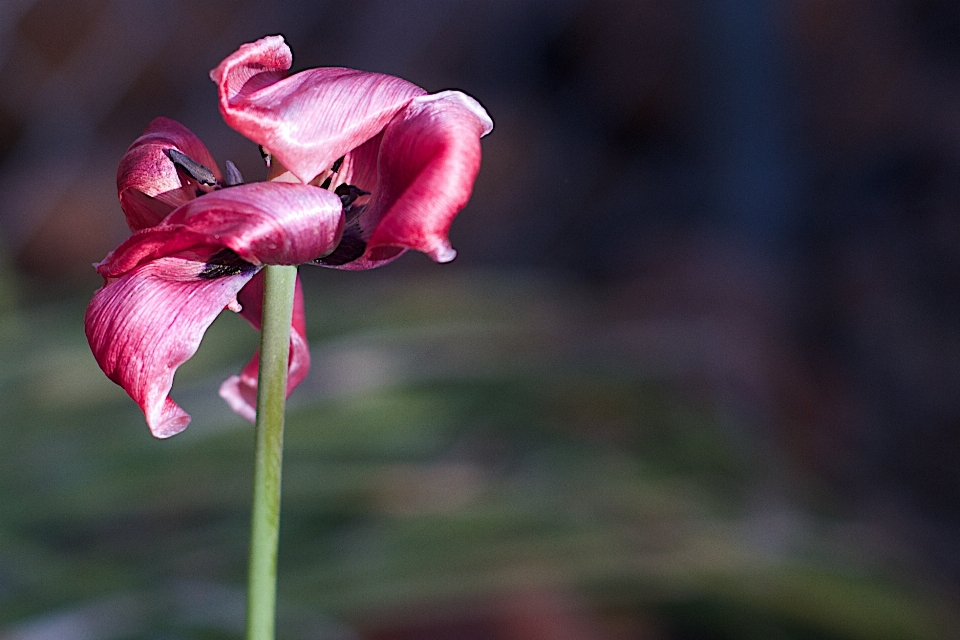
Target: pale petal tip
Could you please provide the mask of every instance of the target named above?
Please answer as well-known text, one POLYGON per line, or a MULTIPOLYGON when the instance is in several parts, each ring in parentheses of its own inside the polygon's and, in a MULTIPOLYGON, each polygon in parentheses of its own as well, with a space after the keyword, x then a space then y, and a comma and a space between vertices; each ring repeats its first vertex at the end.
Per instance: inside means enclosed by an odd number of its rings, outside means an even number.
POLYGON ((168 398, 158 420, 147 422, 153 436, 159 439, 165 439, 173 436, 183 431, 190 424, 191 420, 190 416, 168 398))
POLYGON ((455 259, 457 252, 449 243, 444 243, 426 254, 437 263, 448 263, 455 259))
POLYGON ((219 390, 220 397, 228 404, 233 411, 251 423, 255 422, 256 418, 256 412, 255 407, 250 404, 244 396, 242 388, 244 384, 239 376, 233 374, 223 382, 219 390))

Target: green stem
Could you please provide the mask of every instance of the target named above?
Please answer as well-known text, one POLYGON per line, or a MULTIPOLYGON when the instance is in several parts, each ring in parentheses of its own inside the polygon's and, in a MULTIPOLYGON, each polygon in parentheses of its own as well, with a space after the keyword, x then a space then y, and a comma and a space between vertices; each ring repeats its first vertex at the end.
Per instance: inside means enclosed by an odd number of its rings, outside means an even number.
POLYGON ((280 513, 280 493, 284 418, 291 321, 296 278, 296 266, 265 266, 264 271, 264 289, 257 405, 255 469, 248 582, 247 621, 247 640, 274 640, 276 620, 277 557, 280 513))

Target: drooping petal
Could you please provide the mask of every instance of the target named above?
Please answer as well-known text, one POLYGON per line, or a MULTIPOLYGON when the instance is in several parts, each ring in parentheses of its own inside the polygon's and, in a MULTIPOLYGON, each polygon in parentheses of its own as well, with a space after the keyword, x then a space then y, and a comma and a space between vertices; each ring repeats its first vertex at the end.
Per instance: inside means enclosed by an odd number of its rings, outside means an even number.
MULTIPOLYGON (((88 307, 86 322, 88 340, 101 368, 142 407, 152 432, 160 438, 175 434, 185 427, 190 419, 168 396, 176 368, 194 353, 203 333, 219 312, 236 301, 237 294, 262 264, 298 264, 328 253, 339 241, 343 217, 339 198, 328 191, 311 185, 256 183, 216 191, 186 203, 157 225, 136 232, 97 267, 107 282, 88 307)), ((301 299, 294 325, 290 378, 294 386, 306 375, 309 364, 301 299)), ((259 290, 243 295, 244 316, 259 323, 259 290)))
POLYGON ((336 246, 342 230, 342 206, 338 197, 326 190, 308 185, 284 183, 250 183, 216 191, 186 203, 164 219, 162 223, 135 233, 97 265, 98 272, 106 278, 118 277, 140 265, 164 256, 191 255, 204 259, 223 249, 229 249, 250 264, 301 264, 326 254, 336 246))
MULTIPOLYGON (((407 248, 425 253, 438 262, 449 262, 456 254, 447 237, 451 223, 470 197, 481 160, 480 138, 491 131, 493 124, 486 112, 474 99, 458 91, 447 91, 413 99, 385 128, 377 157, 378 180, 372 200, 363 211, 358 221, 361 233, 366 242, 366 252, 358 259, 336 267, 351 270, 373 268, 394 259, 407 248)), ((356 165, 351 169, 359 174, 365 173, 356 165)))
POLYGON ((209 74, 218 87, 221 114, 229 125, 270 152, 303 183, 330 169, 334 161, 377 134, 411 99, 426 93, 422 88, 396 77, 336 67, 310 69, 291 75, 286 75, 292 63, 292 54, 281 36, 271 36, 241 46, 209 74))
MULTIPOLYGON (((287 385, 287 396, 291 393, 309 373, 310 363, 309 346, 307 342, 305 315, 302 286, 298 275, 296 286, 291 330, 287 385)), ((259 350, 239 374, 230 377, 221 384, 219 394, 231 407, 237 413, 251 422, 255 422, 259 358, 259 350)), ((241 314, 259 332, 261 325, 263 290, 263 276, 260 272, 238 294, 238 301, 242 307, 241 314)))
POLYGON ((205 265, 201 262, 174 257, 164 257, 136 267, 120 278, 109 282, 95 294, 85 314, 85 331, 92 351, 99 365, 109 378, 122 387, 142 409, 151 432, 158 438, 166 438, 184 430, 191 418, 168 396, 176 369, 196 352, 203 334, 219 313, 234 300, 238 292, 256 273, 256 268, 249 268, 234 275, 217 278, 198 277, 205 265))
POLYGON ((120 162, 117 175, 117 185, 120 202, 130 228, 135 231, 157 225, 174 209, 196 197, 197 189, 208 191, 211 187, 205 187, 180 174, 167 154, 168 149, 175 149, 212 170, 217 179, 221 179, 221 174, 213 158, 203 143, 185 126, 169 118, 159 117, 151 122, 140 137, 129 147, 120 162))

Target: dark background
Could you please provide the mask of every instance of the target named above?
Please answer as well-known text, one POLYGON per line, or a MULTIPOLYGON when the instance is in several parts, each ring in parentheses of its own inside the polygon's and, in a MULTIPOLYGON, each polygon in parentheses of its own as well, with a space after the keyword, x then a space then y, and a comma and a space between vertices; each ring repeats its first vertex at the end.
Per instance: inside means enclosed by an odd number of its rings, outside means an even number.
MULTIPOLYGON (((610 459, 557 458, 542 472, 557 433, 571 452, 594 451, 658 470, 696 497, 696 527, 759 525, 763 542, 733 544, 731 581, 774 545, 776 560, 899 590, 904 608, 924 603, 952 621, 960 589, 960 4, 946 0, 668 0, 239 1, 5 0, 0 5, 0 272, 3 321, 2 462, 8 470, 0 505, 0 623, 13 637, 57 612, 97 606, 182 578, 242 585, 242 571, 159 565, 145 572, 142 558, 185 533, 174 525, 118 561, 117 577, 85 578, 76 588, 48 587, 68 561, 103 566, 112 538, 189 515, 239 537, 234 556, 243 562, 244 492, 227 515, 211 506, 185 508, 173 492, 154 508, 135 495, 97 499, 93 511, 61 512, 64 488, 107 491, 109 474, 47 480, 80 458, 160 456, 152 482, 164 483, 167 451, 192 447, 150 440, 141 419, 108 387, 83 349, 82 310, 99 281, 91 266, 126 236, 114 184, 117 160, 155 115, 174 117, 197 133, 220 163, 231 158, 250 181, 264 172, 255 146, 222 124, 207 71, 243 42, 282 32, 294 51, 294 67, 347 66, 399 75, 432 91, 458 87, 481 101, 495 120, 472 201, 453 224, 456 263, 441 267, 413 254, 378 272, 344 273, 304 268, 318 381, 302 391, 302 403, 361 402, 386 365, 363 361, 388 336, 442 320, 458 327, 496 326, 469 339, 425 333, 392 389, 424 391, 456 404, 450 431, 419 458, 389 445, 372 458, 345 444, 334 463, 402 458, 414 476, 452 456, 486 478, 511 478, 564 513, 563 469, 610 469, 610 459), (128 430, 137 444, 98 446, 128 430), (649 425, 665 425, 668 447, 649 425), (357 349, 331 353, 351 339, 357 349)), ((593 638, 888 637, 882 626, 837 621, 867 605, 847 604, 810 622, 807 612, 853 587, 817 583, 746 604, 698 573, 681 588, 647 567, 613 577, 598 570, 562 579, 481 580, 464 568, 455 573, 466 592, 435 586, 417 597, 372 575, 343 604, 304 603, 364 638, 593 638), (387 607, 371 584, 406 595, 387 607)), ((326 536, 362 531, 378 509, 351 491, 303 516, 291 506, 289 552, 312 544, 312 517, 326 536)), ((211 380, 241 364, 256 340, 239 324, 226 324, 219 344, 247 341, 221 357, 213 346, 186 381, 211 380)), ((210 637, 184 623, 172 630, 102 637, 210 637)), ((211 400, 190 429, 231 419, 211 400)), ((452 550, 478 548, 469 526, 443 540, 452 550)), ((943 621, 909 628, 916 637, 953 637, 943 621)), ((244 426, 230 422, 236 450, 246 455, 244 426)), ((651 495, 647 486, 614 483, 628 495, 651 495)), ((538 567, 567 567, 564 553, 538 567)), ((399 549, 393 533, 373 547, 399 549)), ((796 575, 777 563, 770 575, 796 575)), ((285 490, 300 496, 295 477, 285 490)))

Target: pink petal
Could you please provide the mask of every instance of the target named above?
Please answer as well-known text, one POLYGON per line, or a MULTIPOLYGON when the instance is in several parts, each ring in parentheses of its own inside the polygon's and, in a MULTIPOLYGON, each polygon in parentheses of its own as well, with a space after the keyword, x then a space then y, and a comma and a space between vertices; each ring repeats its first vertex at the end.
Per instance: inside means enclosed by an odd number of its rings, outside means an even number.
POLYGON ((338 243, 342 228, 342 208, 339 198, 329 191, 308 185, 284 183, 250 183, 216 191, 190 201, 173 212, 161 223, 135 233, 97 265, 98 271, 106 278, 118 277, 140 265, 164 256, 191 255, 204 259, 224 248, 232 250, 244 260, 255 265, 272 264, 301 264, 326 254, 338 243))
POLYGON ((385 128, 378 156, 378 182, 373 198, 360 218, 361 227, 368 238, 364 256, 339 268, 351 270, 373 268, 394 259, 405 249, 414 249, 425 253, 438 262, 449 262, 456 254, 447 237, 452 220, 469 200, 481 160, 480 138, 492 129, 492 122, 486 112, 473 98, 455 90, 413 99, 385 128))
POLYGON ((177 207, 195 198, 197 189, 210 190, 201 187, 193 180, 182 178, 166 153, 167 149, 176 149, 212 170, 218 179, 222 178, 214 159, 201 141, 188 129, 181 124, 171 119, 160 117, 152 121, 141 136, 134 141, 121 160, 117 175, 118 196, 129 226, 133 231, 154 226, 177 207))
MULTIPOLYGON (((287 386, 287 396, 293 391, 308 374, 310 366, 310 355, 306 335, 306 327, 302 287, 298 276, 293 311, 287 386)), ((239 375, 230 376, 221 386, 219 393, 235 412, 252 422, 255 422, 259 357, 258 351, 239 375)), ((238 293, 238 300, 242 307, 241 315, 245 318, 259 331, 261 327, 263 288, 263 277, 261 272, 238 293)))
POLYGON ((271 36, 242 46, 209 74, 218 85, 221 115, 229 125, 270 152, 304 184, 330 168, 334 161, 375 135, 413 98, 425 94, 424 90, 409 82, 392 76, 334 67, 311 69, 287 76, 293 56, 281 36, 271 36))
POLYGON ((211 279, 197 277, 205 265, 201 262, 172 257, 164 257, 139 266, 118 279, 109 282, 94 295, 85 315, 85 330, 92 351, 99 365, 109 378, 122 387, 142 409, 151 432, 158 438, 166 438, 184 430, 191 418, 168 396, 176 369, 194 354, 206 329, 254 274, 253 269, 237 275, 211 279))
POLYGON ((333 177, 333 185, 344 184, 352 185, 360 189, 371 193, 376 190, 378 178, 378 161, 383 135, 382 131, 369 140, 355 148, 346 154, 339 170, 333 177))

